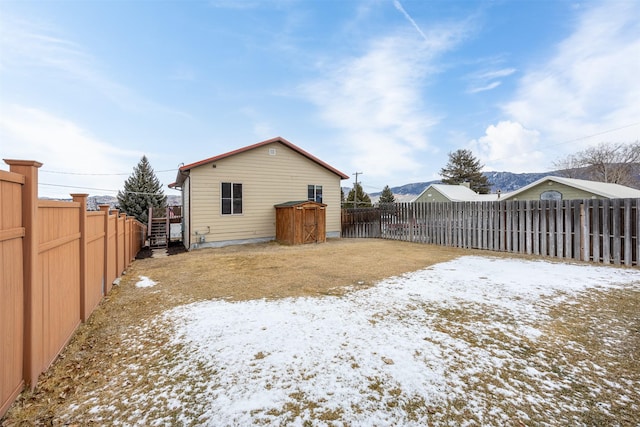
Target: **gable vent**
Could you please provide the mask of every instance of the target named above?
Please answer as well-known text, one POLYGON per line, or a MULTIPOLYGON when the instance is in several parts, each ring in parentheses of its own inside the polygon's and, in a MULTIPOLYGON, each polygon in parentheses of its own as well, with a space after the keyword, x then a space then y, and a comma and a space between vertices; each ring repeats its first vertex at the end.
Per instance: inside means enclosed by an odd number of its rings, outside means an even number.
POLYGON ((276 149, 274 148, 270 148, 269 151, 269 155, 274 156, 276 155, 276 149))

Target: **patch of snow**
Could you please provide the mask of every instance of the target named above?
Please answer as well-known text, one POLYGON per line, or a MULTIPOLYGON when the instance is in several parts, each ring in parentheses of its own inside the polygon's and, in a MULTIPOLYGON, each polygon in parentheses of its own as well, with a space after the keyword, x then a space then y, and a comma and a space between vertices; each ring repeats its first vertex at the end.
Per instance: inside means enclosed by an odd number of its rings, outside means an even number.
POLYGON ((148 277, 146 276, 139 276, 139 280, 135 285, 136 287, 141 288, 146 288, 155 286, 157 283, 148 277))

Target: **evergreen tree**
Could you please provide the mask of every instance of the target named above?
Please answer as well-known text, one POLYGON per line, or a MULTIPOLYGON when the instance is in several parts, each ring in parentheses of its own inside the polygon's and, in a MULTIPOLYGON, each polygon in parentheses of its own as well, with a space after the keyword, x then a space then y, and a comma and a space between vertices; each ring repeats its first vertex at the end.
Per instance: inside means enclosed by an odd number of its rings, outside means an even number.
POLYGON ((393 203, 395 202, 395 198, 389 186, 387 184, 383 189, 380 196, 379 202, 380 204, 393 203))
POLYGON ((370 196, 364 192, 360 183, 356 183, 354 188, 350 191, 344 204, 344 208, 363 207, 372 207, 370 196), (354 200, 357 194, 357 204, 354 200))
POLYGON ((120 210, 130 216, 132 216, 145 225, 148 221, 148 210, 150 206, 160 208, 166 207, 166 197, 163 192, 161 185, 157 177, 146 156, 143 156, 135 168, 133 172, 125 182, 123 191, 119 191, 117 197, 120 210))
POLYGON ((446 166, 439 172, 443 178, 441 182, 451 185, 458 185, 468 181, 470 188, 477 193, 482 194, 488 194, 490 190, 491 185, 486 176, 482 174, 481 170, 484 166, 473 155, 471 150, 464 149, 460 149, 449 154, 449 160, 446 166))

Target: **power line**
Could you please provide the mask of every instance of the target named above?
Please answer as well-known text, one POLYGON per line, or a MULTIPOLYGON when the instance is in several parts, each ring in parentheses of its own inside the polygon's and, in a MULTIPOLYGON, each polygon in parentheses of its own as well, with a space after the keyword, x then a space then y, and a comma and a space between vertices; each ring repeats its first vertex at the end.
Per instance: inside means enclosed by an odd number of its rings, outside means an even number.
POLYGON ((65 185, 55 184, 43 183, 39 183, 39 185, 44 186, 56 187, 69 188, 75 189, 90 190, 104 191, 111 192, 117 192, 120 190, 104 189, 100 188, 84 187, 65 185))
POLYGON ((591 138, 613 132, 619 130, 635 126, 640 125, 640 122, 636 122, 634 123, 615 128, 610 129, 597 133, 573 139, 558 143, 548 145, 540 147, 540 149, 550 148, 556 146, 578 141, 591 138))
MULTIPOLYGON (((66 185, 43 183, 39 183, 39 185, 46 186, 55 187, 70 188, 80 190, 89 190, 102 191, 118 193, 122 190, 104 189, 100 188, 84 187, 66 185)), ((157 193, 144 192, 122 191, 124 193, 129 194, 152 195, 157 195, 157 193)))
MULTIPOLYGON (((131 172, 123 173, 92 173, 70 172, 61 171, 45 170, 40 170, 40 172, 68 175, 91 176, 122 176, 131 175, 131 172)), ((154 171, 155 173, 174 172, 178 170, 177 168, 173 169, 169 169, 165 170, 154 171)))

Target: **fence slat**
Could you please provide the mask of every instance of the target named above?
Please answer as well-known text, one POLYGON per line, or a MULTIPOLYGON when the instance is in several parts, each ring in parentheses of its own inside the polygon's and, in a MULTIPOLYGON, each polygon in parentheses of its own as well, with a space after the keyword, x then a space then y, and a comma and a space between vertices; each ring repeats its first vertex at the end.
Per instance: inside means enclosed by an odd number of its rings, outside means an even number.
POLYGON ((572 240, 573 225, 572 206, 572 201, 570 200, 563 201, 564 227, 564 258, 573 258, 572 251, 573 247, 572 240))
POLYGON ((632 223, 632 212, 631 199, 625 199, 623 204, 624 214, 623 219, 624 251, 624 263, 627 267, 632 265, 632 223))
POLYGON ((621 241, 621 229, 620 218, 621 214, 620 203, 620 199, 612 199, 612 210, 611 215, 612 221, 612 225, 613 253, 613 261, 615 265, 620 265, 622 256, 621 249, 622 248, 621 241))
POLYGON ((587 261, 591 260, 590 259, 591 242, 590 237, 591 211, 591 201, 587 199, 588 200, 584 200, 581 206, 581 253, 582 255, 581 260, 587 261))
POLYGON ((601 226, 602 234, 602 257, 603 263, 608 264, 611 262, 611 250, 610 219, 611 216, 610 211, 610 201, 606 198, 602 203, 602 228, 601 226))

